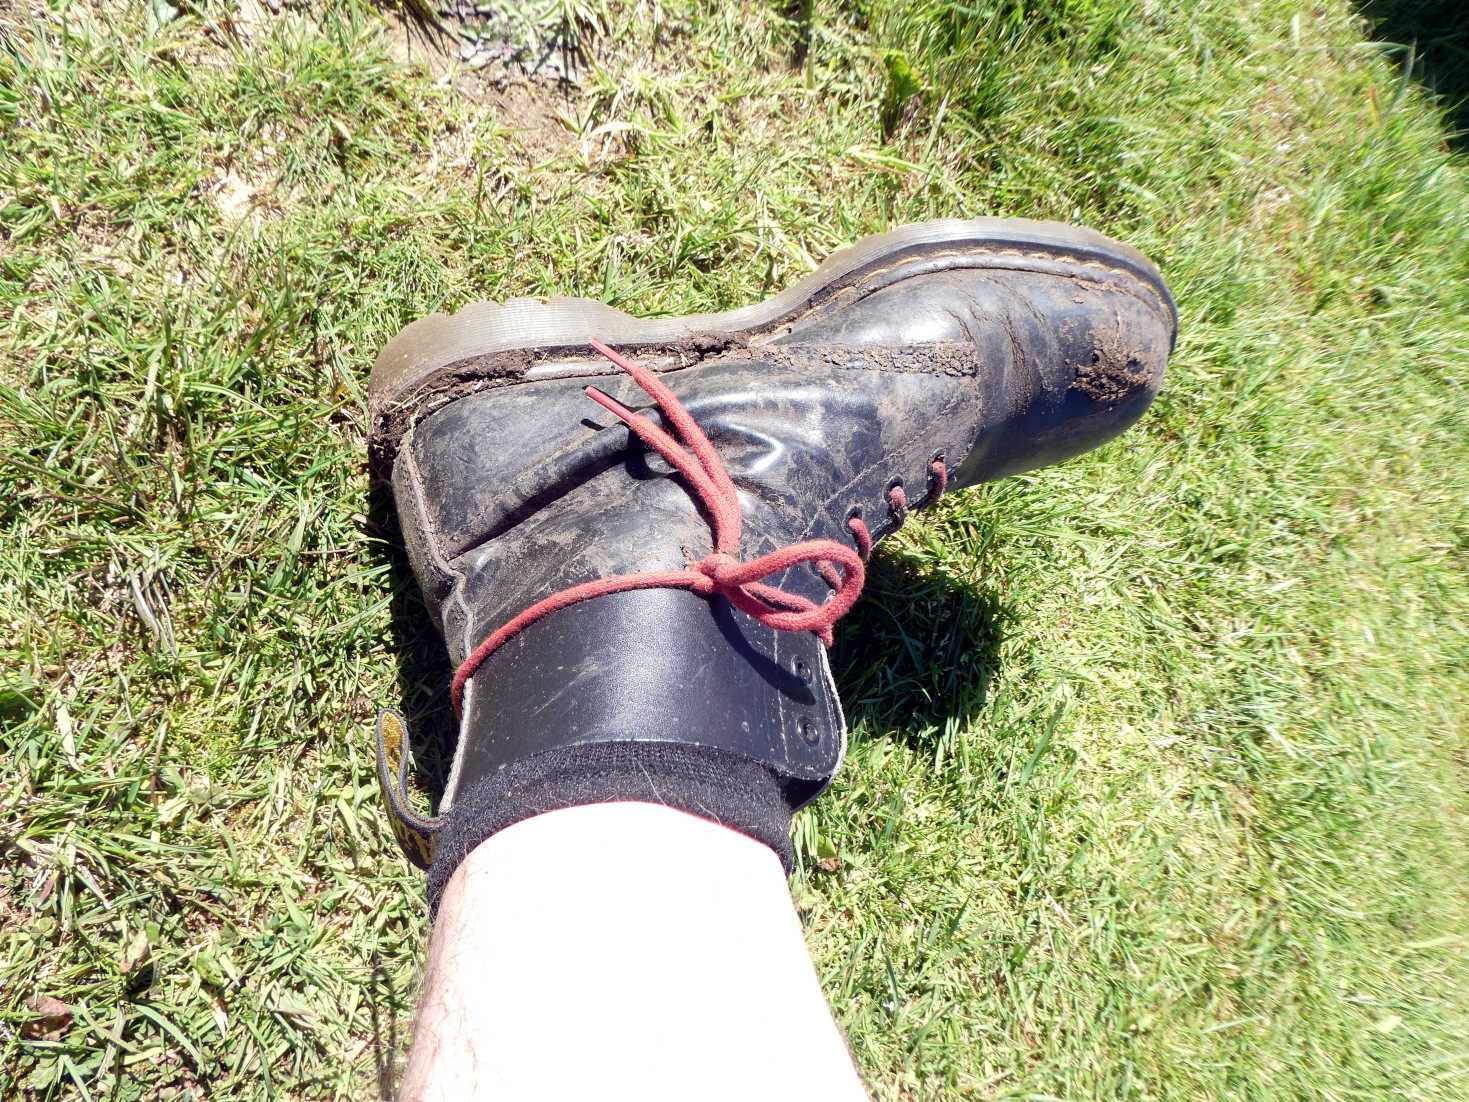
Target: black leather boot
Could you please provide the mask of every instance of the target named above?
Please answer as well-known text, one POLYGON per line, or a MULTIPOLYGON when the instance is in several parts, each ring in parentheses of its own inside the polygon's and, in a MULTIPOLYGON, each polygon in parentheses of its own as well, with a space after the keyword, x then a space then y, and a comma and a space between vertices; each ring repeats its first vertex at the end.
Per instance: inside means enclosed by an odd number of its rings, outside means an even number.
POLYGON ((620 798, 663 802, 728 824, 768 843, 789 863, 788 816, 827 786, 844 756, 845 728, 821 636, 827 620, 851 604, 869 547, 942 492, 1062 460, 1103 443, 1133 423, 1152 400, 1176 334, 1176 308, 1159 272, 1138 252, 1085 229, 1015 219, 921 223, 867 239, 832 256, 813 276, 763 303, 726 313, 678 319, 639 319, 587 299, 479 303, 409 324, 380 354, 370 379, 373 472, 391 482, 409 557, 461 675, 460 741, 438 819, 419 818, 402 801, 405 734, 391 712, 380 723, 380 777, 404 851, 432 869, 431 899, 466 853, 492 832, 543 810, 620 798), (589 343, 596 338, 652 371, 642 384, 589 343), (735 567, 771 554, 757 569, 765 588, 735 567))

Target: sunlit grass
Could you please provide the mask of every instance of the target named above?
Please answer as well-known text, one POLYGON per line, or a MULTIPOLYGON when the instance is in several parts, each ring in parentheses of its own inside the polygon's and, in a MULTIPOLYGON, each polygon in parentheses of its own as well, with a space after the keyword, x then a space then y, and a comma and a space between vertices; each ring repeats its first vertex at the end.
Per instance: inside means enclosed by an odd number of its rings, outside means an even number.
POLYGON ((443 728, 444 675, 366 479, 364 375, 379 347, 412 317, 481 297, 584 293, 648 314, 729 308, 783 287, 854 236, 933 216, 1008 214, 1082 220, 1144 248, 1165 269, 1183 313, 1177 357, 1155 408, 1127 438, 1083 460, 949 499, 888 547, 835 652, 855 739, 846 772, 796 830, 804 865, 793 883, 824 984, 876 1098, 1469 1098, 1468 556, 1469 189, 1439 112, 1344 4, 1055 0, 971 5, 872 3, 810 5, 556 4, 586 32, 592 68, 580 88, 484 89, 400 62, 403 32, 371 8, 320 5, 241 24, 207 3, 158 28, 142 8, 20 5, 0 16, 0 823, 0 1095, 139 1098, 194 1086, 211 1097, 361 1097, 389 1089, 407 1034, 426 929, 420 886, 381 825, 367 752, 374 704, 405 706, 421 731, 443 728), (76 1019, 54 1039, 23 1035, 33 994, 65 1001, 76 1019))

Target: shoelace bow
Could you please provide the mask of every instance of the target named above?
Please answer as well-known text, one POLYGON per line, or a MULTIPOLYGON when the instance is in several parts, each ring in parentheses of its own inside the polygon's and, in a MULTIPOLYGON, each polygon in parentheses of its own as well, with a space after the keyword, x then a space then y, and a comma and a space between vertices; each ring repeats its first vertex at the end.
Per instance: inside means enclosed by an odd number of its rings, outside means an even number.
MULTIPOLYGON (((743 563, 737 556, 743 520, 736 490, 711 442, 669 388, 651 371, 626 359, 598 340, 590 341, 594 349, 624 371, 655 401, 674 430, 672 434, 593 387, 587 386, 586 395, 624 422, 633 434, 668 461, 681 475, 712 526, 714 552, 683 570, 609 576, 567 588, 527 608, 486 638, 455 671, 450 691, 456 713, 461 714, 466 683, 495 650, 530 625, 559 610, 593 598, 625 591, 656 588, 684 589, 704 597, 720 596, 759 622, 778 631, 812 631, 829 647, 832 642, 832 625, 852 608, 865 581, 864 561, 871 549, 871 538, 859 515, 848 520, 858 544, 857 550, 829 538, 796 543, 743 563), (767 584, 763 580, 802 563, 812 563, 834 593, 822 604, 767 584)), ((890 506, 906 511, 906 499, 889 492, 890 506)), ((946 478, 941 461, 935 460, 941 491, 946 478)))

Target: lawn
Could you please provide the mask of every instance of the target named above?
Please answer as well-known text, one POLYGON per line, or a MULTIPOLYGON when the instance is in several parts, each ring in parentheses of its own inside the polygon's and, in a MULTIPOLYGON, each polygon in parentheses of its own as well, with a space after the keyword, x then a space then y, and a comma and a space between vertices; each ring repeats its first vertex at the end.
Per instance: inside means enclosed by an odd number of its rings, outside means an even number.
POLYGON ((379 348, 407 320, 478 298, 587 294, 640 314, 725 309, 773 293, 854 237, 920 218, 1004 214, 1082 221, 1142 248, 1166 273, 1182 311, 1178 350, 1153 411, 1125 438, 1070 464, 948 497, 877 554, 867 596, 839 630, 834 660, 854 735, 834 790, 798 819, 795 891, 819 973, 875 1099, 1469 1099, 1469 157, 1449 95, 1469 87, 1456 3, 1253 0, 743 0, 557 0, 519 13, 530 37, 574 34, 583 55, 559 51, 576 84, 454 64, 393 10, 366 5, 11 0, 0 7, 0 1098, 389 1098, 408 1038, 428 927, 420 877, 399 855, 378 809, 370 745, 376 705, 404 708, 421 739, 425 804, 443 768, 448 676, 365 463, 366 374, 379 348))

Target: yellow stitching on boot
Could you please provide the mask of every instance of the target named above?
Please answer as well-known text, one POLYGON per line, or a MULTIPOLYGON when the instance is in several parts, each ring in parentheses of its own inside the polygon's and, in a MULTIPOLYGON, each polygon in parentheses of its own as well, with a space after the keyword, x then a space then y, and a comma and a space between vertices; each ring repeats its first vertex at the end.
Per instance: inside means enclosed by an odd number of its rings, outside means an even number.
POLYGON ((443 817, 425 817, 412 810, 407 801, 406 787, 409 762, 407 731, 401 717, 391 710, 385 709, 379 712, 377 728, 377 771, 380 790, 388 815, 389 826, 407 858, 418 867, 426 869, 432 865, 436 846, 436 837, 443 824, 443 817))

